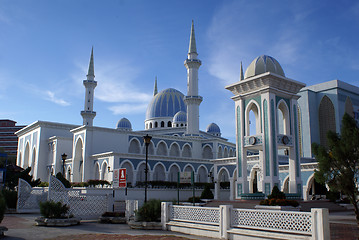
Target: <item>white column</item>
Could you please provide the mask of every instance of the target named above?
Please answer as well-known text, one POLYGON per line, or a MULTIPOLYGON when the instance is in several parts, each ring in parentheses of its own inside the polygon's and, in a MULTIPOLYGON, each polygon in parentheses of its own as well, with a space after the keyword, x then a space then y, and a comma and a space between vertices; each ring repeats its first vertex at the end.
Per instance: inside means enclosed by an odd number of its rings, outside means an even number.
POLYGON ((324 208, 312 208, 311 210, 312 224, 312 239, 315 240, 330 240, 330 232, 329 217, 329 213, 328 209, 324 208))

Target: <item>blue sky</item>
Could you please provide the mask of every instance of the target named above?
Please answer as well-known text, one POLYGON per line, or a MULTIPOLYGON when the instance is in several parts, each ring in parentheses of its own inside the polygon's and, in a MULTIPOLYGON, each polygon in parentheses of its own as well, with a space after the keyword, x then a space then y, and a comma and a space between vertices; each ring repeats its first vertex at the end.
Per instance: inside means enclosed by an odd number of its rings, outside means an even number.
POLYGON ((81 112, 84 104, 84 89, 82 82, 86 77, 91 49, 94 45, 95 73, 98 85, 95 91, 94 111, 98 112, 93 125, 113 128, 121 117, 126 117, 131 121, 134 130, 143 130, 146 107, 152 97, 155 76, 158 76, 158 90, 173 87, 186 94, 186 70, 183 64, 188 50, 191 20, 195 22, 197 48, 202 64, 199 74, 199 90, 204 99, 200 107, 200 128, 204 130, 209 123, 214 122, 220 126, 224 137, 234 140, 234 102, 229 98, 233 95, 223 87, 238 80, 241 60, 245 70, 252 60, 263 53, 272 56, 280 62, 287 77, 310 85, 336 79, 358 86, 359 62, 359 2, 355 1, 219 1, 184 1, 153 1, 142 0, 114 1, 66 0, 60 1, 26 0, 0 0, 0 102, 0 118, 16 120, 20 126, 39 120, 77 124, 82 124, 81 112))

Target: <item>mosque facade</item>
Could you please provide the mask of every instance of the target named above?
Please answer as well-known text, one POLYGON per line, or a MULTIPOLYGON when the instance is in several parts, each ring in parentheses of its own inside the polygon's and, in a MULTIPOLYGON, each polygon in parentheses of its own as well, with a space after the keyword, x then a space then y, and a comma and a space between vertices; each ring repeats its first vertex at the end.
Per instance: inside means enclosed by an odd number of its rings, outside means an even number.
POLYGON ((278 61, 272 57, 264 55, 256 58, 249 66, 244 74, 241 66, 240 81, 226 87, 234 94, 233 98, 236 111, 236 143, 232 143, 221 136, 220 126, 211 122, 205 131, 199 130, 199 108, 203 99, 198 93, 198 73, 202 63, 198 56, 193 23, 192 22, 188 55, 184 63, 187 70, 187 91, 186 95, 175 89, 169 88, 158 92, 156 79, 153 97, 147 108, 144 131, 133 131, 130 121, 126 118, 119 120, 115 128, 105 128, 92 125, 96 114, 93 107, 96 84, 94 70, 94 58, 92 49, 87 77, 83 82, 85 89, 85 104, 82 112, 83 126, 51 122, 37 121, 16 132, 18 139, 17 165, 24 168, 31 167, 33 176, 47 182, 50 175, 63 171, 66 178, 73 182, 82 182, 91 179, 101 179, 112 181, 113 169, 127 168, 127 185, 134 187, 145 181, 145 144, 143 138, 147 134, 153 137, 148 147, 148 180, 176 182, 179 172, 194 172, 195 182, 215 182, 215 198, 221 198, 221 182, 229 182, 229 194, 225 197, 230 200, 243 198, 257 192, 268 195, 275 184, 285 192, 308 199, 315 194, 314 183, 314 171, 317 167, 317 163, 313 157, 310 146, 313 141, 326 145, 325 133, 329 130, 340 132, 340 122, 345 111, 359 121, 359 88, 338 80, 331 81, 307 87, 302 83, 286 77, 282 68, 278 61), (67 153, 67 158, 63 160, 61 154, 67 153), (255 132, 251 131, 251 126, 255 127, 255 132))

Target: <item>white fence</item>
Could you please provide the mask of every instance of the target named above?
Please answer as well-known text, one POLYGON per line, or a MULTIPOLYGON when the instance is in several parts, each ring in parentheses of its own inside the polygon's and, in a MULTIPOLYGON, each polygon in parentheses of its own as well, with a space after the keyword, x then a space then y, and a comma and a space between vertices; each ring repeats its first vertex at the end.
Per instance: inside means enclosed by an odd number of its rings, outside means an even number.
POLYGON ((42 187, 38 187, 32 188, 30 184, 24 180, 23 179, 19 179, 18 188, 17 212, 22 213, 36 213, 40 212, 39 203, 39 202, 48 200, 47 199, 48 193, 48 188, 42 187))
POLYGON ((55 177, 51 175, 50 180, 48 199, 57 202, 62 202, 63 204, 67 204, 70 208, 69 213, 77 217, 84 219, 95 219, 101 216, 105 212, 112 211, 113 201, 112 194, 101 195, 91 194, 82 194, 81 190, 73 189, 68 189, 55 177))
POLYGON ((293 239, 321 239, 325 240, 330 239, 329 222, 329 216, 328 209, 314 209, 310 212, 298 212, 288 211, 268 210, 234 209, 228 205, 222 205, 217 208, 200 207, 178 206, 174 206, 170 203, 162 202, 162 218, 161 220, 163 229, 166 230, 181 232, 189 234, 225 239, 293 239))

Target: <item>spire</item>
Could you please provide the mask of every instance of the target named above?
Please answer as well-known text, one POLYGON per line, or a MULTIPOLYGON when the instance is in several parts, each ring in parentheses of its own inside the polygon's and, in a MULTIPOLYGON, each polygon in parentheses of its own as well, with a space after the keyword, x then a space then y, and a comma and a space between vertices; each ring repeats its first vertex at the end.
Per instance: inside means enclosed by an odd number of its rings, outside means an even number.
POLYGON ((87 76, 87 80, 94 80, 95 77, 94 72, 94 66, 93 51, 93 47, 92 47, 90 60, 88 72, 87 76))
POLYGON ((242 62, 241 60, 240 69, 240 81, 244 79, 243 71, 242 62))
POLYGON ((158 93, 157 84, 157 77, 156 75, 155 80, 154 91, 153 96, 154 96, 158 93))
POLYGON ((197 53, 196 46, 195 36, 194 27, 194 23, 192 19, 191 33, 190 40, 189 48, 189 52, 187 53, 197 53))

